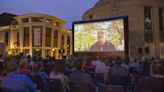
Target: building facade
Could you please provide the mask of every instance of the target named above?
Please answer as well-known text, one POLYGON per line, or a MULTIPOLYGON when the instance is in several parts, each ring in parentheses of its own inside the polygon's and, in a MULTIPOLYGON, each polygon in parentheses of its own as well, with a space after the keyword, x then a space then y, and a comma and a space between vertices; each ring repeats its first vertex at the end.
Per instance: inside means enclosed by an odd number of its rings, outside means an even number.
MULTIPOLYGON (((0 33, 0 42, 2 43, 6 43, 7 47, 7 50, 8 54, 17 54, 22 53, 25 55, 37 56, 38 55, 42 56, 43 58, 47 56, 53 56, 57 58, 61 58, 64 54, 65 55, 67 56, 72 54, 72 35, 71 31, 64 28, 65 21, 62 20, 58 18, 44 14, 23 14, 25 15, 14 16, 14 20, 12 20, 10 25, 5 25, 1 26, 0 33)), ((5 17, 7 15, 6 13, 5 17)))
POLYGON ((164 22, 163 24, 164 18, 164 1, 162 0, 99 0, 94 7, 90 9, 83 14, 83 20, 98 19, 103 18, 107 18, 119 16, 128 16, 128 20, 129 24, 128 23, 129 31, 129 56, 132 57, 146 56, 147 57, 157 57, 164 58, 164 22))

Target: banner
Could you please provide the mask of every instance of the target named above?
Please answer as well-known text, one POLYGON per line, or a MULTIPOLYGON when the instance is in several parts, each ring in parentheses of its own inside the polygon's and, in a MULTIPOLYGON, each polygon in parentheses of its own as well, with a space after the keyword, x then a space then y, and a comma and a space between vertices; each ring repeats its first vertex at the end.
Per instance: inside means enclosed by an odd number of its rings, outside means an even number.
POLYGON ((41 40, 42 42, 41 37, 42 33, 40 32, 42 32, 41 29, 42 28, 34 28, 34 46, 41 46, 41 42, 42 44, 41 40))

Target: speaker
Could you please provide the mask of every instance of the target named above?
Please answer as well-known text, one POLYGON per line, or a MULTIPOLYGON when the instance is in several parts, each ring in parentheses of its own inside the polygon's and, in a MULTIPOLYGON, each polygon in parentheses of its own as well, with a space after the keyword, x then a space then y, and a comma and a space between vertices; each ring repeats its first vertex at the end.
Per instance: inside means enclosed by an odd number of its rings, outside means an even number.
POLYGON ((143 49, 142 48, 138 48, 138 53, 141 54, 143 53, 143 49))
POLYGON ((149 47, 145 47, 145 53, 149 53, 149 47))

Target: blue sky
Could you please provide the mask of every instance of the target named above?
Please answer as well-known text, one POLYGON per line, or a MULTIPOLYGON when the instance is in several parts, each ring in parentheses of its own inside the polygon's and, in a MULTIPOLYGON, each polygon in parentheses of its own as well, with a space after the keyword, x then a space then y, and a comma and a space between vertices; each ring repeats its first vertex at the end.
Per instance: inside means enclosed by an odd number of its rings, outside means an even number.
POLYGON ((15 14, 19 15, 29 13, 41 13, 51 15, 62 19, 66 21, 67 22, 65 26, 65 28, 71 29, 72 21, 77 21, 82 20, 82 16, 84 12, 90 8, 91 8, 95 5, 98 0, 0 0, 0 13, 6 12, 15 14))

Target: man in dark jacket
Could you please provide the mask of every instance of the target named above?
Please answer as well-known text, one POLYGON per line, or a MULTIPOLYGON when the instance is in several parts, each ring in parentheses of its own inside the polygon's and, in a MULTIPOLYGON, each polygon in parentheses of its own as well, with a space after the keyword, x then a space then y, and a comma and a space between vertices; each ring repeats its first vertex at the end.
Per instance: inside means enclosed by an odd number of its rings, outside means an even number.
POLYGON ((115 48, 113 44, 107 41, 106 40, 107 30, 103 28, 102 28, 98 30, 97 35, 97 42, 93 44, 90 48, 90 51, 93 52, 104 52, 105 51, 106 52, 111 51, 115 51, 115 48))

